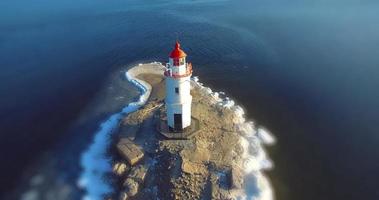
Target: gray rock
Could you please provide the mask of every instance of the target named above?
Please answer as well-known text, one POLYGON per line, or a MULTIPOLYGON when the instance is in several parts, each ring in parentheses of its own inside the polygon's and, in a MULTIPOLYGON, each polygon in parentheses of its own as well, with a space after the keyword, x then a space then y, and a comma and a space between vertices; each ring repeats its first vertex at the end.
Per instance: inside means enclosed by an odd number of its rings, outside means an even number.
POLYGON ((131 169, 129 174, 128 177, 133 179, 138 182, 142 184, 144 181, 145 177, 147 173, 148 168, 146 166, 142 165, 137 165, 139 166, 136 166, 131 169))
POLYGON ((133 196, 137 194, 138 192, 139 187, 139 183, 135 181, 135 180, 131 178, 127 178, 124 183, 123 185, 125 188, 125 190, 128 196, 133 196))
POLYGON ((230 179, 231 177, 231 187, 234 188, 238 189, 242 188, 243 184, 243 177, 242 172, 240 168, 236 166, 234 166, 231 170, 230 179))
POLYGON ((118 200, 127 200, 128 198, 128 194, 125 192, 121 192, 119 196, 118 200))
POLYGON ((125 174, 125 172, 129 170, 129 167, 124 163, 120 162, 116 162, 113 166, 112 170, 116 175, 121 176, 124 174, 125 174))

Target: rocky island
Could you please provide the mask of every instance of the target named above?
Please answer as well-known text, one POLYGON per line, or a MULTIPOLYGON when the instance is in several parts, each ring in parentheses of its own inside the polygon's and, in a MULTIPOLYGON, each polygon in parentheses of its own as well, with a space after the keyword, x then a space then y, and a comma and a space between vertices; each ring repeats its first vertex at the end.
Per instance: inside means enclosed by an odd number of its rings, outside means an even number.
POLYGON ((101 129, 95 136, 94 142, 82 157, 82 164, 84 172, 78 183, 83 188, 87 191, 86 199, 144 200, 151 199, 182 199, 186 200, 203 199, 256 199, 269 200, 273 199, 272 191, 267 178, 263 175, 262 170, 271 168, 272 164, 266 157, 262 144, 270 144, 275 141, 264 129, 256 128, 253 122, 246 121, 243 109, 237 105, 222 92, 215 92, 198 81, 197 77, 192 77, 192 65, 185 61, 186 54, 180 49, 180 45, 176 42, 175 49, 171 52, 169 61, 165 66, 157 62, 139 65, 132 67, 125 73, 127 80, 140 89, 141 95, 138 101, 131 103, 120 112, 113 115, 101 125, 101 129))
POLYGON ((108 198, 121 200, 130 199, 231 199, 235 197, 246 195, 244 179, 249 170, 245 169, 251 165, 259 166, 260 159, 252 159, 250 155, 260 156, 258 135, 254 130, 245 130, 253 128, 251 123, 244 122, 243 110, 228 99, 222 99, 219 93, 215 93, 195 80, 191 80, 191 94, 193 98, 192 109, 192 116, 199 121, 199 129, 190 137, 183 139, 170 139, 160 132, 159 125, 165 117, 162 113, 166 113, 164 104, 165 90, 164 74, 165 67, 159 63, 150 63, 133 67, 127 72, 132 79, 147 88, 148 101, 136 111, 124 117, 112 137, 112 141, 109 150, 113 165, 113 172, 110 179, 114 192, 108 198), (248 137, 255 137, 257 143, 249 143, 248 137), (247 135, 249 131, 255 135, 247 135))

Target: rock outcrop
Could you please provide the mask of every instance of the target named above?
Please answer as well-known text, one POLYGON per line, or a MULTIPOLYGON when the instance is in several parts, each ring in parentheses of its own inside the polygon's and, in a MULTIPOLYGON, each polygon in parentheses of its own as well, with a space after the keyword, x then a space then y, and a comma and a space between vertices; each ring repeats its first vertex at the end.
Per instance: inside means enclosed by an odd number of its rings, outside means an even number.
POLYGON ((162 76, 149 74, 140 74, 139 78, 151 84, 153 89, 151 98, 144 107, 126 117, 120 125, 120 132, 116 148, 122 158, 127 161, 130 166, 130 170, 125 168, 121 163, 113 168, 118 177, 117 193, 115 197, 119 199, 173 199, 184 200, 207 199, 229 199, 234 191, 241 189, 243 182, 243 174, 239 167, 243 150, 240 144, 240 138, 237 133, 238 129, 235 125, 235 112, 218 105, 213 98, 200 87, 194 87, 191 91, 193 98, 192 115, 199 120, 200 129, 195 135, 185 140, 168 140, 157 131, 157 124, 161 119, 160 112, 165 112, 165 108, 161 106, 163 102, 164 84, 162 76), (128 134, 134 136, 128 138, 128 134))

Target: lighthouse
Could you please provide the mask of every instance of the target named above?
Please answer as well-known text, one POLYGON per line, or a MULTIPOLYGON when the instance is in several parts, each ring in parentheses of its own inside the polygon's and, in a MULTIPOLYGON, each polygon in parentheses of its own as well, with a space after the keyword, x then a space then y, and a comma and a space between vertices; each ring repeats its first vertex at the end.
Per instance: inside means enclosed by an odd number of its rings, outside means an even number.
POLYGON ((165 75, 166 89, 165 105, 166 107, 167 121, 170 131, 176 131, 174 132, 183 131, 187 127, 191 126, 191 109, 192 97, 190 93, 191 86, 190 85, 190 78, 192 74, 192 66, 190 63, 186 63, 186 54, 180 47, 179 42, 176 42, 175 46, 171 53, 170 52, 169 61, 166 65, 165 75))

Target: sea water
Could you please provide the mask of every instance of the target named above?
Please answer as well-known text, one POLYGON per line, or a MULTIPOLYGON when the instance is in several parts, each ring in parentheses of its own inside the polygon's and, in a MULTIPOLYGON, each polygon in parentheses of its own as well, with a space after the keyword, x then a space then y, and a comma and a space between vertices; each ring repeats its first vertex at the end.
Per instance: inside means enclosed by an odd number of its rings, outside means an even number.
MULTIPOLYGON (((81 114, 103 86, 107 75, 119 71, 124 65, 155 60, 165 62, 174 40, 179 39, 194 66, 194 72, 204 83, 215 91, 225 91, 237 105, 243 106, 247 121, 251 119, 274 133, 277 143, 266 150, 276 166, 268 173, 277 199, 303 200, 336 199, 378 199, 377 186, 378 172, 377 129, 379 108, 378 79, 379 7, 376 1, 335 0, 321 1, 238 0, 234 1, 183 1, 117 0, 105 1, 97 0, 61 1, 33 0, 26 2, 18 0, 2 0, 0 4, 0 129, 0 156, 4 161, 1 166, 1 193, 7 193, 17 186, 30 184, 20 178, 30 165, 38 164, 40 155, 63 155, 54 153, 75 150, 69 157, 71 161, 57 166, 63 177, 67 171, 80 173, 80 152, 86 150, 93 140, 92 134, 96 131, 81 128, 76 131, 67 131, 72 124, 87 118, 81 114), (77 145, 77 139, 82 140, 83 145, 77 145)), ((121 105, 116 108, 106 111, 94 122, 87 125, 95 129, 108 117, 122 110, 121 105)), ((136 95, 129 91, 125 96, 136 95)), ((48 156, 46 160, 55 160, 48 156)), ((43 161, 40 166, 47 166, 43 161)))

